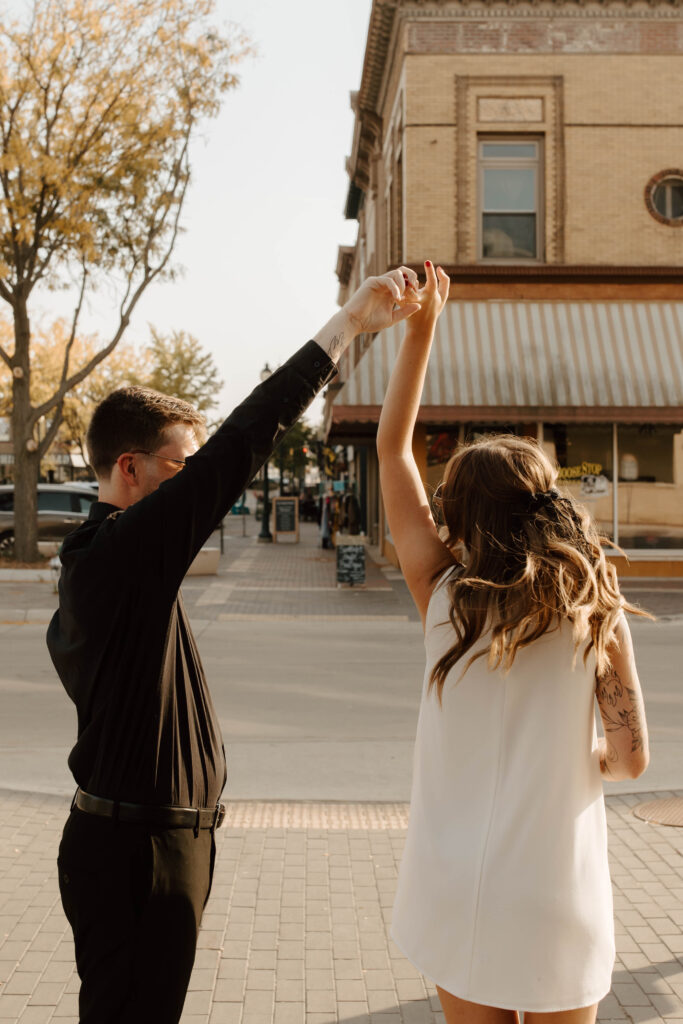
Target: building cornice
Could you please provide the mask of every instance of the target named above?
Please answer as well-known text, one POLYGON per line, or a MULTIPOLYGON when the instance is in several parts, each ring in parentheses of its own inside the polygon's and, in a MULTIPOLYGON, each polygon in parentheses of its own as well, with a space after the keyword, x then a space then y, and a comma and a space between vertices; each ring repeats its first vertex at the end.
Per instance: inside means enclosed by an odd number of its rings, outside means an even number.
POLYGON ((683 18, 683 0, 488 0, 373 0, 359 95, 359 108, 378 112, 378 99, 382 90, 382 82, 391 62, 388 58, 400 24, 412 20, 450 21, 497 18, 565 20, 655 20, 678 19, 683 18))
MULTIPOLYGON (((621 283, 640 282, 664 283, 683 282, 683 266, 588 265, 550 264, 464 264, 444 265, 443 269, 448 273, 452 281, 510 281, 515 280, 532 281, 613 281, 621 283)), ((419 273, 424 273, 424 268, 419 264, 407 265, 419 273)))

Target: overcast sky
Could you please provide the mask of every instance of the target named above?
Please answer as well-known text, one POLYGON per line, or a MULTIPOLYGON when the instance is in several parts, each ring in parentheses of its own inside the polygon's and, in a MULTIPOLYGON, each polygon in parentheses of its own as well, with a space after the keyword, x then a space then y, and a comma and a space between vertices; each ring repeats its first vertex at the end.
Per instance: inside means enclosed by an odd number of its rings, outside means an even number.
POLYGON ((342 4, 321 0, 217 0, 221 16, 242 25, 256 45, 259 55, 242 64, 240 88, 227 94, 221 116, 206 127, 207 140, 194 147, 194 180, 184 215, 185 232, 176 254, 187 270, 174 285, 153 286, 133 325, 136 334, 145 334, 147 320, 162 329, 183 328, 195 334, 214 355, 225 383, 221 411, 226 413, 256 384, 263 364, 278 365, 313 334, 336 309, 337 280, 334 272, 338 245, 355 242, 357 224, 342 217, 348 182, 344 161, 350 149, 353 126, 348 94, 359 87, 371 0, 344 0, 342 4))

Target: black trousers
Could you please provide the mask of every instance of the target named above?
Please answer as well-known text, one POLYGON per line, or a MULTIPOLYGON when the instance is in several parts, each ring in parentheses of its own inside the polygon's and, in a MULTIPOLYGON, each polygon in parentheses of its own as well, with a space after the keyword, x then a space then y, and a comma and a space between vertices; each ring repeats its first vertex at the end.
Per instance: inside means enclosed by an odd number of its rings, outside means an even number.
POLYGON ((63 906, 74 935, 76 962, 81 982, 79 1005, 81 1024, 176 1024, 180 1019, 195 956, 199 925, 211 885, 216 847, 211 830, 169 829, 130 823, 118 823, 73 809, 65 826, 58 856, 59 883, 63 906))

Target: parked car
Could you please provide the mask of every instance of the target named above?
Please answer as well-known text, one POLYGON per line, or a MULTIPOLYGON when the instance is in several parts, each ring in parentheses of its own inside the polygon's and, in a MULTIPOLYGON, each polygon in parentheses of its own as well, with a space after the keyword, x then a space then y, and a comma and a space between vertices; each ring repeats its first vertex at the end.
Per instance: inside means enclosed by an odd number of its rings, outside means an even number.
MULTIPOLYGON (((38 483, 38 541, 60 541, 88 517, 92 502, 97 499, 97 491, 89 483, 55 484, 38 483)), ((0 556, 12 555, 14 546, 14 485, 0 485, 0 556)))
POLYGON ((236 503, 232 506, 229 515, 250 515, 250 510, 245 501, 245 495, 243 494, 241 499, 236 503))

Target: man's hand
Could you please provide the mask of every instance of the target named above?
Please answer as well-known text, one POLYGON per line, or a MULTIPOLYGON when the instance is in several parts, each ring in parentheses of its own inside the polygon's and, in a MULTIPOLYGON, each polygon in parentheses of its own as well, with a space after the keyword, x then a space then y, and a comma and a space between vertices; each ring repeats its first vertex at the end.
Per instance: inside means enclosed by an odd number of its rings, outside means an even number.
POLYGON ((365 333, 375 333, 407 318, 419 309, 419 305, 413 293, 406 295, 411 272, 408 268, 400 267, 381 276, 368 278, 347 302, 343 308, 349 320, 356 325, 356 334, 365 333))
POLYGON ((408 288, 409 276, 412 272, 403 267, 380 276, 368 278, 313 339, 325 350, 333 361, 337 362, 352 340, 360 333, 375 333, 407 318, 421 308, 412 289, 408 288))

